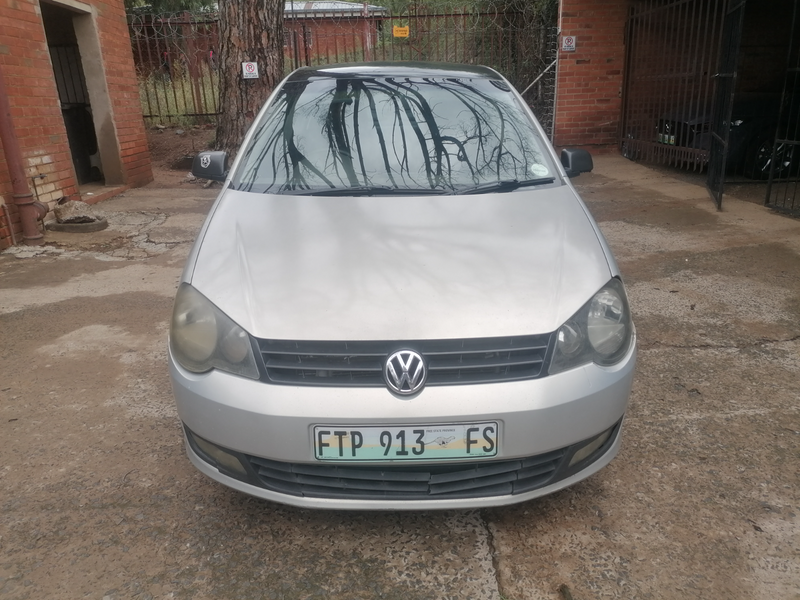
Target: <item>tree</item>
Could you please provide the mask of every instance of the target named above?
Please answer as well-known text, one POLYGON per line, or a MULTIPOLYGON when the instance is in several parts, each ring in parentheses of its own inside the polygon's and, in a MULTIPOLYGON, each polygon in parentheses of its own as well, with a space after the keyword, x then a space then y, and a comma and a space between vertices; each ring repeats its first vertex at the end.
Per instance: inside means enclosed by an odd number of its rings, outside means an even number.
POLYGON ((269 95, 284 76, 283 29, 284 0, 221 0, 219 7, 219 59, 220 114, 218 119, 216 143, 217 149, 225 150, 232 156, 237 151, 245 133, 269 95), (242 62, 255 62, 258 68, 258 78, 244 79, 242 71, 242 62))

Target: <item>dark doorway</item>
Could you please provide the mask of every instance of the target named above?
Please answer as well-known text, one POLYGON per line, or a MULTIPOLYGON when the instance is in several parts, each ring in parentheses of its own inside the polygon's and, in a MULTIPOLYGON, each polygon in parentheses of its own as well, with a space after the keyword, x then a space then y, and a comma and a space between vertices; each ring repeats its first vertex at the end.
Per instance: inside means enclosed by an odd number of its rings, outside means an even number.
POLYGON ((797 195, 800 191, 800 31, 800 0, 794 0, 794 8, 792 22, 792 38, 790 43, 779 117, 779 125, 774 139, 768 153, 770 164, 770 172, 765 204, 774 209, 800 216, 800 199, 797 195))
POLYGON ((60 7, 41 2, 42 17, 53 69, 73 163, 78 183, 103 182, 103 172, 90 102, 78 42, 73 23, 73 13, 60 7))
POLYGON ((714 199, 720 206, 722 186, 728 183, 766 186, 770 168, 770 158, 778 121, 779 106, 792 30, 792 11, 795 0, 775 0, 771 2, 732 0, 633 0, 626 31, 626 64, 619 148, 627 158, 671 165, 678 168, 709 172, 714 199), (714 114, 718 117, 715 136, 711 133, 714 114), (740 38, 736 37, 738 22, 742 23, 740 38))

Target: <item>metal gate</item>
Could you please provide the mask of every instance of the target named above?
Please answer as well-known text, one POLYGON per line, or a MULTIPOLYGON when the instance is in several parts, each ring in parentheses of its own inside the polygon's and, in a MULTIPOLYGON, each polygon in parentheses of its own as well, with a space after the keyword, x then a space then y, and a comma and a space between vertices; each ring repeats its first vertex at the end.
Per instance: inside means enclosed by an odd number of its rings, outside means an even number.
POLYGON ((798 198, 800 179, 800 38, 800 31, 800 0, 794 1, 792 37, 790 41, 786 75, 780 111, 779 124, 772 150, 770 162, 770 174, 767 187, 765 204, 774 209, 784 212, 800 215, 800 198, 798 198))
POLYGON ((717 68, 727 0, 639 0, 631 6, 626 33, 626 62, 620 147, 623 155, 634 160, 657 162, 698 170, 704 167, 709 158, 711 112, 714 87, 713 76, 717 68))
POLYGON ((707 186, 718 208, 721 209, 727 159, 729 150, 730 126, 736 83, 736 73, 744 16, 745 0, 733 0, 726 12, 723 31, 719 71, 713 76, 717 79, 711 127, 711 142, 708 165, 707 186))
POLYGON ((147 124, 172 122, 185 123, 214 119, 218 113, 219 79, 217 69, 217 54, 219 46, 216 15, 196 15, 187 12, 173 15, 132 14, 128 16, 130 35, 143 115, 147 124))
MULTIPOLYGON (((284 57, 286 74, 296 67, 340 62, 414 60, 483 64, 497 69, 520 90, 547 132, 552 135, 555 93, 555 61, 557 53, 558 31, 548 15, 541 13, 533 3, 486 1, 465 6, 437 4, 438 8, 418 6, 408 13, 393 16, 386 8, 349 2, 287 2, 284 14, 284 57)), ((144 118, 149 123, 183 123, 214 119, 219 112, 216 55, 219 46, 216 15, 183 13, 178 15, 129 14, 129 26, 144 118)))

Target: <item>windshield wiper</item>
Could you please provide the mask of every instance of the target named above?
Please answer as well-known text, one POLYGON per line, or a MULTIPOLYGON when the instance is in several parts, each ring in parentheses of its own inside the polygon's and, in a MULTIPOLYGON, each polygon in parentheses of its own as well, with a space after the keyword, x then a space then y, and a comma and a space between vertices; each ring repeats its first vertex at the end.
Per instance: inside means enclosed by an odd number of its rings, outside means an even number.
POLYGON ((457 189, 450 193, 458 195, 473 194, 490 193, 494 192, 499 193, 513 191, 521 187, 547 184, 555 182, 555 177, 550 176, 524 180, 511 180, 487 182, 468 187, 457 189))
POLYGON ((437 195, 446 193, 450 193, 450 190, 425 188, 398 188, 387 186, 355 186, 356 187, 322 189, 299 191, 293 193, 298 194, 316 196, 379 196, 392 196, 409 195, 418 196, 437 195))

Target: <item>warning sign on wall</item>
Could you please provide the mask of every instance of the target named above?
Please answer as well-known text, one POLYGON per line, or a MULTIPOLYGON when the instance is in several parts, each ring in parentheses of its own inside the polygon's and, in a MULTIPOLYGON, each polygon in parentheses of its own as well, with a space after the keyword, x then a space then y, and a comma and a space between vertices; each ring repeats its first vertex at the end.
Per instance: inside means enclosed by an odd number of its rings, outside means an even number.
POLYGON ((562 45, 561 50, 565 52, 574 52, 576 49, 576 38, 573 36, 562 36, 562 45))
POLYGON ((256 79, 259 77, 258 72, 258 68, 257 63, 253 62, 243 62, 242 67, 243 79, 256 79))
POLYGON ((409 26, 402 27, 398 26, 393 26, 393 37, 404 38, 409 37, 410 30, 409 26))

